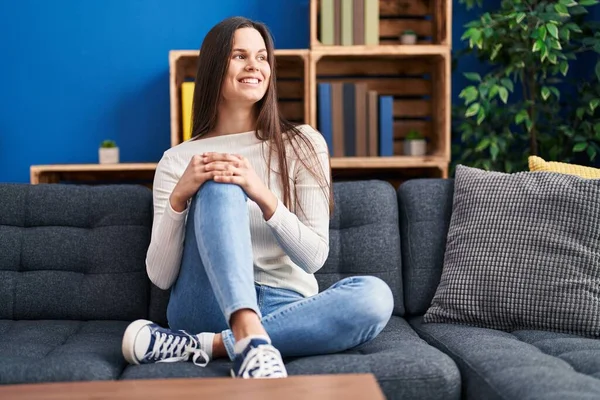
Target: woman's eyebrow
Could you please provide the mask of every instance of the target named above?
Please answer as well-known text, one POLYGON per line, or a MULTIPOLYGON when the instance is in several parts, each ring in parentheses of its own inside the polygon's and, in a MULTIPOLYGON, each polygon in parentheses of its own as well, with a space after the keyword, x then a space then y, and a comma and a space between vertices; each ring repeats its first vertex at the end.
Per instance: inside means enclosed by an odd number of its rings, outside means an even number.
MULTIPOLYGON (((245 49, 237 48, 235 48, 231 51, 234 51, 246 53, 249 52, 245 49)), ((266 52, 267 50, 263 48, 263 49, 258 50, 258 52, 266 52)))

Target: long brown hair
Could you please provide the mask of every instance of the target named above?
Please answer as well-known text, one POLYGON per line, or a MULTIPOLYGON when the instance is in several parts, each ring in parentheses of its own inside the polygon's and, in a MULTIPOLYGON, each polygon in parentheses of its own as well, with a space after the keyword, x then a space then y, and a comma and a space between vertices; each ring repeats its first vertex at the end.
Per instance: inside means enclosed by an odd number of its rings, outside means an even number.
MULTIPOLYGON (((277 152, 280 174, 280 180, 283 191, 283 202, 289 209, 291 205, 291 189, 286 150, 283 133, 287 136, 294 154, 302 164, 317 180, 328 198, 330 214, 333 210, 332 184, 327 184, 327 178, 320 167, 315 149, 310 140, 292 123, 286 120, 279 111, 276 83, 276 72, 273 40, 269 30, 264 24, 241 17, 232 17, 224 20, 213 27, 207 34, 200 49, 193 99, 192 135, 194 140, 198 139, 210 132, 215 128, 217 122, 218 106, 221 97, 222 85, 228 70, 230 57, 232 51, 234 34, 239 28, 254 28, 260 33, 266 45, 268 62, 271 67, 271 75, 266 92, 262 99, 255 104, 256 120, 256 138, 269 142, 269 153, 267 158, 269 174, 272 170, 271 163, 273 152, 277 152)), ((331 183, 331 168, 328 172, 331 183)))

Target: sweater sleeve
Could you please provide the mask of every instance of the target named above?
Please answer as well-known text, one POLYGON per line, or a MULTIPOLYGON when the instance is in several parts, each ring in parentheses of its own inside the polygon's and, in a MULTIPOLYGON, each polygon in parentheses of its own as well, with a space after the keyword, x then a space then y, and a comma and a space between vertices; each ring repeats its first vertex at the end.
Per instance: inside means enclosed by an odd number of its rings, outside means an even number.
MULTIPOLYGON (((329 191, 328 187, 323 188, 304 165, 298 160, 296 166, 295 183, 297 211, 297 215, 293 213, 279 200, 275 212, 266 223, 271 229, 279 244, 294 263, 301 267, 306 272, 312 274, 321 268, 327 259, 329 252, 329 191)), ((315 147, 316 155, 308 159, 307 165, 317 171, 317 177, 322 170, 328 186, 330 182, 330 171, 329 156, 326 143, 320 134, 313 130, 309 136, 315 147)))
POLYGON ((183 250, 184 231, 187 209, 182 212, 176 212, 171 206, 169 198, 179 178, 175 176, 174 169, 169 158, 163 157, 157 166, 153 184, 154 215, 151 239, 146 258, 146 267, 149 278, 155 285, 162 289, 169 289, 178 276, 183 250))

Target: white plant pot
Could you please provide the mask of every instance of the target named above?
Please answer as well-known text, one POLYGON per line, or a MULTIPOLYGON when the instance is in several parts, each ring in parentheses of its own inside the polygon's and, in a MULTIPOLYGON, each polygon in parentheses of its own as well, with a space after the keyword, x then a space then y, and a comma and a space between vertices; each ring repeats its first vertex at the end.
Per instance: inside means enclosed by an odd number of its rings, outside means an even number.
POLYGON ((119 149, 120 148, 117 147, 113 148, 99 148, 99 163, 102 164, 112 164, 119 163, 119 149))
POLYGON ((416 44, 417 40, 417 36, 412 34, 408 34, 410 35, 401 35, 400 38, 402 44, 407 45, 412 45, 416 44))
POLYGON ((404 140, 404 154, 410 156, 422 156, 426 154, 426 140, 404 140))

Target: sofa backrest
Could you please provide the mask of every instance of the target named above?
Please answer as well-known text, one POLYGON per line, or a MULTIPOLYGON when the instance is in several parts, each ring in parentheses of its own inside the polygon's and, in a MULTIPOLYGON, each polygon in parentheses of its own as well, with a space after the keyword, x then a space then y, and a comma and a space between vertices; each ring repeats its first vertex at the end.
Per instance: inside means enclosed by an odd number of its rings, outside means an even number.
POLYGON ((441 278, 447 236, 452 210, 454 183, 452 179, 415 179, 402 184, 398 190, 398 201, 400 217, 400 227, 402 246, 402 254, 405 308, 407 315, 423 315, 429 307, 441 278))
POLYGON ((334 182, 335 209, 330 222, 330 247, 329 256, 323 268, 316 273, 321 291, 344 277, 355 275, 371 275, 381 278, 391 287, 394 297, 394 315, 404 315, 399 229, 398 224, 398 210, 395 189, 387 182, 374 180, 370 181, 334 182))
POLYGON ((122 185, 105 186, 0 184, 0 319, 113 319, 128 320, 147 317, 150 285, 145 272, 145 257, 151 234, 152 208, 152 193, 144 186, 122 185))

